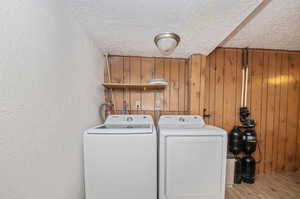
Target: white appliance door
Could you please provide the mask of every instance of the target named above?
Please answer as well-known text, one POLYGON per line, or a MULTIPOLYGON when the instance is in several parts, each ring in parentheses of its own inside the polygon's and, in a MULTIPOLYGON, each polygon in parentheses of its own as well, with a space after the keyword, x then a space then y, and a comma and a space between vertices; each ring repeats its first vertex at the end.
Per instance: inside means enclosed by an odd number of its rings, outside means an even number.
POLYGON ((86 199, 156 199, 157 195, 157 173, 157 163, 156 159, 157 155, 156 144, 156 138, 155 134, 88 134, 84 136, 85 179, 85 183, 86 199))
POLYGON ((224 168, 226 149, 224 146, 224 140, 222 136, 183 136, 166 136, 164 140, 164 165, 163 188, 162 199, 219 199, 224 198, 224 183, 225 178, 224 173, 224 168))

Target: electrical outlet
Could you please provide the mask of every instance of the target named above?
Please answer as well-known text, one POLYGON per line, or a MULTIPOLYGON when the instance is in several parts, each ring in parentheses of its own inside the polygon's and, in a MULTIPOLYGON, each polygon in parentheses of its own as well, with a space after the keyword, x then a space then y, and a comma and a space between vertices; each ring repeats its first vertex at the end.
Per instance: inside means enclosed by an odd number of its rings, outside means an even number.
POLYGON ((140 101, 136 101, 135 106, 137 110, 142 108, 141 107, 140 101))

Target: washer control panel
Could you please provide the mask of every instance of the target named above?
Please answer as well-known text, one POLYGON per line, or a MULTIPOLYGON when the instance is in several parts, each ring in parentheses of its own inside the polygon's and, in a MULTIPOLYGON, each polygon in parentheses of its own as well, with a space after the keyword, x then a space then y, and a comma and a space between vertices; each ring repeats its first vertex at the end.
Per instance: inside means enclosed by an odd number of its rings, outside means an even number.
POLYGON ((108 128, 147 128, 154 123, 151 116, 147 115, 109 115, 104 124, 105 127, 108 128))

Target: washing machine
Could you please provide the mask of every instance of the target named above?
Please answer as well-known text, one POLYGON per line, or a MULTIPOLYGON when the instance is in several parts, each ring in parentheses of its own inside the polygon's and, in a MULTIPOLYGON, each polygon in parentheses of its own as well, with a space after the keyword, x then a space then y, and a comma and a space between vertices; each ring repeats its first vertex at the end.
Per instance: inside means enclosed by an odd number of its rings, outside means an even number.
POLYGON ((201 116, 193 115, 166 115, 160 117, 159 124, 159 199, 225 199, 225 181, 226 163, 227 141, 227 134, 225 130, 212 126, 206 125, 201 116))
POLYGON ((147 115, 111 115, 106 119, 105 124, 86 130, 83 137, 84 143, 84 159, 85 187, 86 199, 157 199, 157 136, 155 127, 151 116, 147 115))

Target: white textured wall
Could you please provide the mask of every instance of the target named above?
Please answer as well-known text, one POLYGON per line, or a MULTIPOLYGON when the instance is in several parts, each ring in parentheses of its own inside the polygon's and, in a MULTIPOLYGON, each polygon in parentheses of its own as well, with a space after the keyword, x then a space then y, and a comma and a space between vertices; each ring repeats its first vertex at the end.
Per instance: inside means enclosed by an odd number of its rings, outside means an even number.
POLYGON ((83 199, 82 141, 81 136, 84 129, 98 123, 97 109, 103 98, 103 91, 97 84, 103 79, 102 75, 104 60, 100 58, 101 53, 81 30, 77 23, 72 21, 62 1, 56 0, 2 0, 0 10, 0 199, 83 199))

